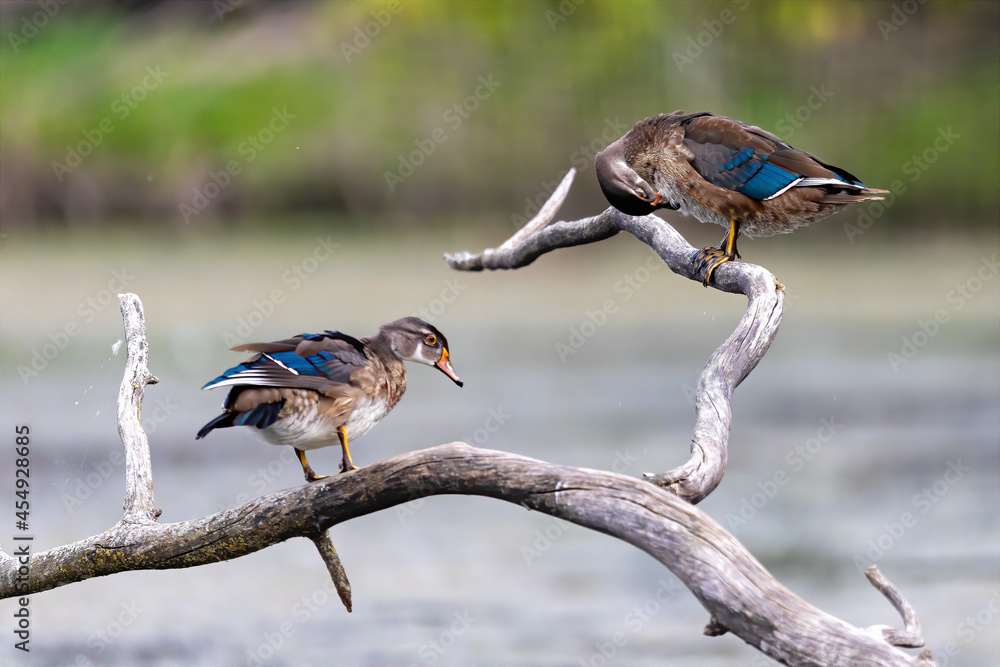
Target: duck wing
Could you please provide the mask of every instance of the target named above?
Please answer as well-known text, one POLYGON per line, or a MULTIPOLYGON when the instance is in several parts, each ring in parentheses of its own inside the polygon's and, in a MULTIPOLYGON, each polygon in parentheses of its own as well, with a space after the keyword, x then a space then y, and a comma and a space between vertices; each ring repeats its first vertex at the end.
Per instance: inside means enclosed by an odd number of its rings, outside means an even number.
POLYGON ((351 384, 352 376, 358 371, 367 368, 368 360, 362 341, 335 331, 327 331, 322 334, 304 334, 287 339, 268 343, 254 343, 233 347, 233 351, 246 351, 257 353, 246 361, 226 371, 202 387, 244 386, 311 389, 327 395, 339 395, 343 392, 337 388, 351 384))
POLYGON ((814 156, 793 147, 778 137, 761 129, 726 117, 710 115, 696 117, 683 121, 684 135, 683 144, 691 153, 691 164, 701 177, 717 187, 735 191, 757 200, 767 200, 779 196, 792 187, 807 187, 828 186, 832 192, 857 191, 865 190, 865 186, 855 177, 846 171, 824 163, 814 156))

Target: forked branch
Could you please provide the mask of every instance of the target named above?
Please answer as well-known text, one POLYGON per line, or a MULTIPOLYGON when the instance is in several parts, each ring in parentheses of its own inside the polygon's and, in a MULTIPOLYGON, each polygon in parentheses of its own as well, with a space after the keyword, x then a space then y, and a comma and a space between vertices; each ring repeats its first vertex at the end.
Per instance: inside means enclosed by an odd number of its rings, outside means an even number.
MULTIPOLYGON (((336 583, 344 573, 325 531, 342 522, 426 496, 445 494, 481 495, 521 505, 624 540, 657 558, 691 591, 709 613, 706 635, 732 634, 786 665, 831 665, 933 666, 928 650, 915 658, 896 648, 904 634, 907 645, 919 645, 919 627, 910 607, 891 584, 878 577, 872 579, 904 615, 906 631, 892 635, 886 628, 857 628, 813 607, 777 582, 729 532, 688 502, 648 482, 612 473, 557 465, 504 452, 476 449, 460 442, 408 453, 338 476, 263 496, 240 506, 198 519, 172 524, 157 524, 155 511, 134 521, 123 521, 103 533, 32 555, 26 591, 18 581, 18 561, 0 552, 0 599, 36 593, 79 581, 126 571, 184 568, 241 557, 294 537, 305 537, 315 542, 336 583)), ((127 388, 138 388, 138 394, 122 391, 119 413, 125 423, 138 414, 143 384, 134 374, 146 352, 144 328, 125 326, 143 341, 128 345, 127 388)), ((129 489, 142 486, 144 436, 122 438, 138 466, 127 468, 129 489)), ((142 309, 135 295, 122 295, 123 316, 142 319, 142 309)), ((152 508, 151 471, 147 470, 150 486, 147 508, 152 508)), ((341 597, 350 609, 349 589, 341 597)))
MULTIPOLYGON (((718 486, 725 472, 731 423, 731 397, 734 390, 758 364, 776 335, 782 317, 784 290, 769 271, 754 264, 726 262, 714 270, 712 285, 723 291, 744 294, 749 298, 747 310, 734 331, 709 359, 699 379, 695 396, 696 418, 689 461, 665 473, 646 475, 650 480, 693 503, 699 502, 718 486)), ((674 273, 702 283, 704 276, 695 269, 695 257, 699 251, 688 243, 673 227, 657 216, 630 217, 610 207, 599 215, 574 221, 553 221, 568 192, 576 171, 572 168, 536 216, 499 247, 474 254, 467 252, 444 255, 450 267, 457 270, 514 269, 526 266, 543 254, 557 249, 601 241, 624 230, 651 247, 674 273)))

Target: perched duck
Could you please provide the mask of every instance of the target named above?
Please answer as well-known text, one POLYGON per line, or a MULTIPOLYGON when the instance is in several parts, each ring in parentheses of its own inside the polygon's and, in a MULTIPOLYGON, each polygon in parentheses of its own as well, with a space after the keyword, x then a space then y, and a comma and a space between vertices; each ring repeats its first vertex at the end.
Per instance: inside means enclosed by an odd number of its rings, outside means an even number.
POLYGON ((231 350, 255 353, 250 359, 226 371, 202 388, 232 387, 223 405, 224 412, 208 423, 197 433, 196 439, 204 438, 213 429, 235 426, 253 426, 259 429, 267 442, 277 445, 291 445, 295 450, 308 482, 323 479, 313 471, 306 458, 305 451, 338 444, 342 447, 341 473, 355 469, 347 443, 365 434, 397 404, 406 389, 406 373, 403 360, 437 367, 460 387, 464 384, 451 366, 447 340, 435 327, 416 317, 406 317, 382 326, 375 336, 359 339, 334 331, 317 334, 303 334, 281 341, 240 345, 231 350))
POLYGON ((768 131, 707 112, 689 113, 678 111, 641 120, 631 130, 594 158, 600 187, 611 204, 626 215, 643 216, 660 207, 678 210, 703 222, 713 222, 729 229, 719 247, 705 247, 696 258, 696 271, 709 266, 705 279, 706 286, 718 265, 739 258, 736 242, 740 232, 751 238, 789 232, 822 219, 851 204, 878 199, 889 191, 866 188, 854 175, 795 148, 768 131))

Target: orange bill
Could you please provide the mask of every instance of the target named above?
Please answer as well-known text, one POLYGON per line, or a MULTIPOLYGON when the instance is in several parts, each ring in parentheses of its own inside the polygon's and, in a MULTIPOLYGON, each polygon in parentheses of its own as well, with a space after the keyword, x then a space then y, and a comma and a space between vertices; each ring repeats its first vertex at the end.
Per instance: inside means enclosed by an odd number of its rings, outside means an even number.
POLYGON ((449 353, 446 347, 442 352, 442 357, 435 365, 450 378, 460 387, 464 385, 463 381, 456 374, 449 360, 449 353))

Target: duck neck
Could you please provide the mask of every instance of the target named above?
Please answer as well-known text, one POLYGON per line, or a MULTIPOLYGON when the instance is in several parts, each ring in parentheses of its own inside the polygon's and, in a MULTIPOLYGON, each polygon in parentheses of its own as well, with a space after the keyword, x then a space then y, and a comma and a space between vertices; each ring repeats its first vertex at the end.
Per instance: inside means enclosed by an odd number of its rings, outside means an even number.
POLYGON ((406 388, 406 370, 403 361, 397 356, 387 335, 380 331, 376 336, 362 339, 366 355, 372 368, 372 372, 378 386, 376 391, 386 399, 389 410, 402 398, 406 388))

